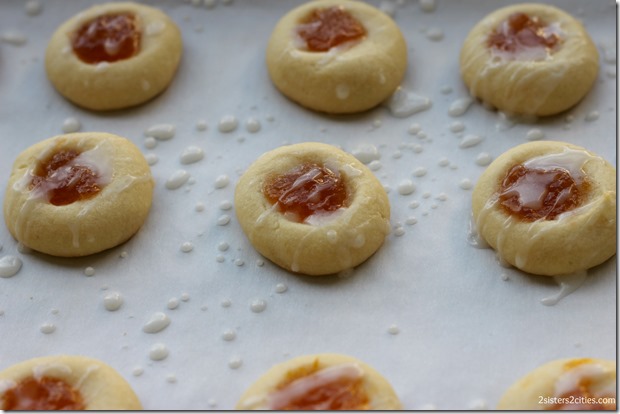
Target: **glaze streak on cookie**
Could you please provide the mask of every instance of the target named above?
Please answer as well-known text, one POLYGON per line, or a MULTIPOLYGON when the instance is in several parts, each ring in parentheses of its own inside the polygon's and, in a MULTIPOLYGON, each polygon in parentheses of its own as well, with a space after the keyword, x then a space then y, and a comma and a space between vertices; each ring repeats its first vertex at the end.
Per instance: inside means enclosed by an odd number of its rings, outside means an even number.
POLYGON ((348 196, 344 178, 337 172, 327 167, 312 163, 307 163, 294 168, 285 174, 276 176, 267 181, 263 189, 264 194, 273 205, 277 204, 279 209, 289 217, 293 217, 297 221, 302 222, 307 218, 315 213, 332 212, 347 206, 348 196))
POLYGON ((79 58, 85 63, 94 64, 101 62, 114 62, 120 60, 127 59, 133 56, 138 52, 140 45, 140 33, 138 29, 135 17, 130 14, 113 14, 109 15, 102 15, 82 25, 77 31, 72 42, 73 49, 79 58))
POLYGON ((85 166, 76 164, 74 160, 79 156, 78 152, 72 150, 58 151, 49 159, 39 164, 34 172, 35 175, 32 180, 30 186, 30 190, 43 190, 47 195, 49 202, 54 205, 59 206, 67 205, 77 201, 93 197, 100 192, 100 187, 98 181, 98 175, 89 168, 85 166))
POLYGON ((532 221, 542 219, 553 220, 559 215, 580 205, 588 186, 587 180, 578 184, 567 170, 560 168, 547 169, 535 168, 528 168, 523 165, 515 165, 507 174, 502 183, 499 197, 501 205, 509 214, 513 214, 526 221, 532 221))
POLYGON ((369 398, 363 386, 363 373, 359 367, 349 364, 337 365, 322 369, 317 369, 316 362, 308 372, 300 375, 302 371, 298 370, 288 374, 296 377, 292 381, 287 378, 270 397, 271 403, 270 408, 276 410, 359 410, 368 409, 369 403, 369 398))
POLYGON ((324 52, 344 43, 362 38, 367 33, 362 24, 341 7, 333 7, 314 10, 298 27, 297 32, 306 43, 309 50, 316 52, 324 52))
POLYGON ((39 379, 35 379, 30 377, 21 381, 14 387, 6 391, 2 398, 0 408, 4 410, 82 410, 86 408, 80 393, 64 381, 59 379, 46 377, 39 379))

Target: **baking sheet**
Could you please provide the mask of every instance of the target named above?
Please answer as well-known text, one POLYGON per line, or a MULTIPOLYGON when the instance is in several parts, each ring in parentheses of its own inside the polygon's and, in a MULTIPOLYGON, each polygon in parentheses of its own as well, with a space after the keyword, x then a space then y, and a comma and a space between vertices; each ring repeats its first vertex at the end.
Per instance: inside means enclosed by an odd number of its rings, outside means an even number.
POLYGON ((458 56, 462 41, 473 25, 486 14, 510 2, 493 0, 437 1, 431 12, 417 1, 372 1, 392 13, 408 41, 409 65, 402 87, 430 100, 430 108, 404 118, 394 117, 385 106, 360 115, 336 117, 310 112, 285 99, 270 83, 264 63, 265 46, 275 22, 300 1, 273 0, 220 2, 149 1, 169 14, 182 30, 185 51, 178 73, 166 93, 138 108, 101 114, 80 109, 59 97, 45 77, 43 58, 47 40, 58 25, 93 1, 46 0, 39 14, 30 15, 25 1, 4 0, 0 6, 0 177, 8 178, 13 160, 26 147, 61 132, 68 117, 80 121, 82 131, 104 131, 126 136, 157 161, 151 168, 157 183, 153 207, 145 226, 129 242, 100 254, 78 259, 62 259, 21 251, 4 226, 0 226, 0 256, 15 255, 24 262, 18 275, 0 280, 0 370, 31 357, 53 354, 81 354, 98 358, 115 367, 132 385, 146 409, 232 409, 243 390, 274 364, 302 354, 333 352, 349 354, 370 363, 391 382, 406 409, 434 408, 445 409, 493 408, 504 391, 515 379, 548 360, 582 356, 616 359, 616 258, 592 270, 582 287, 553 306, 543 306, 540 299, 556 294, 560 287, 550 278, 532 276, 500 266, 491 250, 474 249, 467 242, 471 193, 466 182, 474 183, 485 167, 475 162, 486 153, 492 158, 527 140, 530 130, 539 129, 546 139, 567 141, 587 148, 616 164, 616 6, 612 0, 550 1, 584 21, 601 54, 601 68, 595 87, 578 106, 561 115, 528 123, 514 123, 474 102, 462 116, 449 116, 450 105, 468 95, 459 77, 458 56), (243 235, 232 208, 234 185, 242 171, 262 153, 286 143, 322 141, 368 157, 378 156, 375 173, 390 192, 393 231, 377 254, 352 272, 328 277, 311 278, 290 274, 261 258, 243 235), (147 149, 144 130, 164 122, 176 126, 174 138, 147 149), (165 312, 172 323, 156 335, 143 332, 142 326, 155 312, 165 312), (166 190, 165 181, 181 168, 192 174, 189 182, 177 190, 166 190), (204 149, 206 158, 194 164, 181 165, 180 154, 191 145, 204 149), (105 310, 103 297, 117 291, 125 301, 118 311, 105 310), (220 133, 218 123, 226 116, 235 116, 240 125, 234 132, 220 133), (170 355, 160 362, 149 359, 149 351, 155 344, 165 344, 170 355), (467 135, 481 136, 482 142, 466 149, 458 146, 467 135), (397 187, 407 179, 416 186, 414 193, 401 196, 397 187), (260 121, 260 132, 249 132, 245 126, 250 118, 260 121), (461 132, 451 132, 455 122, 466 128, 461 132), (190 242, 194 249, 184 253, 183 244, 190 242))

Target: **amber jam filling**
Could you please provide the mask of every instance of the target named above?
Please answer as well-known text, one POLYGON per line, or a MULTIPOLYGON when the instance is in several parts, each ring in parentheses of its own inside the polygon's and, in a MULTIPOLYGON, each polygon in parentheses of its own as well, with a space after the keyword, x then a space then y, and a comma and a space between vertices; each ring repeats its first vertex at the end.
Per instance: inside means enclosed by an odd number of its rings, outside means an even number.
MULTIPOLYGON (((335 377, 325 381, 318 381, 312 386, 304 387, 306 392, 291 394, 291 398, 283 400, 280 404, 270 407, 270 409, 277 410, 365 410, 369 409, 369 398, 363 386, 363 377, 355 378, 339 377, 335 377)), ((301 379, 305 379, 321 373, 317 363, 311 366, 306 366, 287 373, 287 378, 277 387, 280 392, 286 392, 288 387, 295 387, 295 382, 301 379)))
POLYGON ((303 20, 302 20, 297 28, 297 33, 306 43, 308 50, 315 52, 325 52, 336 46, 340 45, 347 42, 360 39, 366 35, 366 30, 363 25, 342 7, 333 6, 328 8, 314 10, 303 20))
POLYGON ((499 197, 499 202, 506 212, 526 221, 533 221, 541 219, 552 220, 561 214, 577 207, 582 203, 589 188, 589 183, 585 180, 577 180, 565 169, 559 167, 549 168, 529 168, 523 165, 516 165, 510 169, 500 186, 499 197))
POLYGON ((307 218, 316 213, 333 212, 348 205, 348 194, 344 177, 338 171, 334 171, 326 166, 313 163, 305 163, 281 175, 274 176, 267 180, 263 188, 263 193, 270 202, 278 207, 279 211, 296 221, 302 222, 307 218))
POLYGON ((100 16, 82 25, 75 34, 72 40, 72 47, 79 59, 86 63, 93 64, 101 62, 113 62, 130 58, 139 52, 141 35, 136 22, 135 15, 122 14, 110 14, 100 16))
POLYGON ((40 379, 35 379, 30 377, 21 381, 14 387, 7 390, 2 397, 0 408, 4 410, 84 410, 86 409, 81 393, 72 387, 63 380, 55 378, 44 377, 40 379))
POLYGON ((544 48, 548 50, 554 49, 559 43, 560 39, 558 35, 548 30, 548 25, 536 16, 530 16, 524 13, 513 13, 497 28, 488 36, 488 46, 501 51, 514 53, 527 48, 544 48))
POLYGON ((55 153, 48 159, 39 163, 34 171, 34 176, 28 188, 32 191, 43 191, 47 196, 49 202, 56 206, 61 206, 70 204, 79 200, 84 200, 93 197, 98 194, 101 189, 98 183, 98 174, 86 166, 76 164, 74 160, 80 155, 77 151, 69 150, 63 150, 55 153))

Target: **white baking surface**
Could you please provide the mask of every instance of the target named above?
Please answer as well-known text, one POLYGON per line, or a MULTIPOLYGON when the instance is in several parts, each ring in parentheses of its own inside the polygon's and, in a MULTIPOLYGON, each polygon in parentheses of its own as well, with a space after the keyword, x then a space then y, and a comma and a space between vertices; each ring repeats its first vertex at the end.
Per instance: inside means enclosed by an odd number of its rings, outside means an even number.
POLYGON ((104 131, 123 135, 160 160, 151 169, 157 182, 152 211, 143 229, 126 244, 87 258, 69 259, 22 253, 4 226, 0 226, 0 256, 17 255, 24 263, 16 277, 0 279, 0 369, 36 356, 54 354, 82 354, 101 359, 116 368, 132 385, 146 409, 231 409, 246 388, 274 364, 302 354, 329 352, 350 354, 376 367, 393 385, 407 410, 434 407, 441 409, 493 408, 511 382, 542 363, 557 358, 586 356, 616 359, 616 258, 592 270, 582 287, 553 307, 539 302, 560 290, 551 278, 531 276, 499 265, 492 250, 476 249, 467 244, 471 191, 459 187, 463 178, 474 182, 486 167, 475 164, 480 152, 495 157, 514 146, 526 142, 528 130, 541 129, 547 138, 582 145, 616 164, 616 9, 613 0, 550 1, 583 20, 601 53, 600 75, 593 89, 578 106, 561 115, 529 123, 511 125, 476 101, 460 118, 448 115, 449 104, 468 95, 459 77, 458 56, 463 39, 474 24, 486 14, 508 2, 492 0, 437 1, 435 11, 425 12, 418 1, 371 2, 378 6, 390 6, 408 42, 409 64, 403 87, 432 100, 432 108, 405 118, 394 118, 384 106, 357 116, 332 117, 308 111, 285 99, 270 83, 264 63, 265 46, 276 20, 300 1, 274 0, 219 2, 212 8, 185 1, 153 1, 177 22, 184 38, 184 54, 176 78, 165 93, 145 105, 121 112, 96 113, 80 109, 58 95, 47 80, 42 62, 47 41, 57 26, 92 1, 43 0, 41 14, 29 16, 25 1, 3 0, 0 4, 0 130, 0 176, 6 183, 16 154, 40 140, 62 133, 63 121, 72 116, 81 122, 81 131, 104 131), (371 144, 379 150, 381 168, 374 172, 389 190, 393 225, 405 231, 393 231, 376 255, 348 275, 310 278, 290 274, 261 258, 243 235, 233 210, 221 210, 221 203, 232 200, 237 176, 262 153, 286 143, 322 141, 353 151, 371 144), (154 124, 175 124, 176 136, 147 150, 143 132, 154 124), (155 312, 166 312, 172 323, 160 333, 146 334, 141 328, 155 312), (178 169, 187 170, 193 179, 178 190, 167 190, 163 183, 178 169), (205 150, 204 160, 183 166, 178 157, 191 145, 205 150), (118 291, 125 300, 121 308, 113 312, 104 309, 103 296, 118 291), (169 356, 158 363, 149 359, 149 349, 159 342, 168 346, 169 356), (218 121, 228 114, 240 120, 235 132, 218 132, 218 121), (460 138, 471 133, 485 138, 472 148, 459 148, 460 138), (397 186, 408 178, 417 186, 411 195, 400 195, 397 186), (254 116, 263 126, 256 134, 246 131, 245 122, 254 116), (250 310, 254 300, 264 300, 268 306, 260 314, 250 310), (214 183, 221 174, 230 177, 230 184, 217 190, 214 183), (450 131, 451 123, 461 121, 466 129, 459 134, 450 131), (56 325, 53 334, 41 333, 42 324, 56 325), (221 338, 228 329, 237 332, 234 341, 221 338), (179 298, 178 309, 167 309, 170 298, 179 298), (411 124, 418 124, 423 134, 409 134, 411 124), (194 244, 191 252, 180 251, 185 241, 194 244), (443 32, 442 40, 430 40, 428 34, 443 32), (201 120, 209 125, 204 132, 195 127, 201 120), (278 283, 289 287, 285 293, 276 293, 278 283), (231 218, 227 225, 217 225, 225 214, 231 218), (15 35, 22 35, 26 42, 16 46, 15 35), (85 276, 86 267, 94 268, 94 276, 85 276), (218 250, 221 242, 229 244, 229 250, 218 250), (427 175, 413 174, 424 167, 427 175), (387 332, 394 325, 399 333, 387 332))

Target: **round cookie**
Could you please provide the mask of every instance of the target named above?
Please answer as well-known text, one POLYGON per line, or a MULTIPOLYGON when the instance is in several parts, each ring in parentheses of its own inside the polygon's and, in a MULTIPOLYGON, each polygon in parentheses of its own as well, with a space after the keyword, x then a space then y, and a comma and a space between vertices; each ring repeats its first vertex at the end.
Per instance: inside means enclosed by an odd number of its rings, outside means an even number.
POLYGON ((537 368, 513 384, 502 397, 497 407, 498 410, 616 410, 616 362, 592 358, 579 358, 577 359, 562 359, 549 362, 537 368))
POLYGON ((401 31, 391 18, 376 8, 362 2, 346 0, 319 0, 309 2, 292 10, 279 21, 273 31, 267 47, 266 56, 267 66, 272 82, 285 96, 307 108, 318 111, 337 114, 361 112, 378 105, 392 94, 402 81, 407 66, 407 47, 401 31), (328 33, 313 31, 333 26, 339 21, 348 23, 341 32, 332 31, 328 33))
POLYGON ((552 276, 582 271, 602 263, 614 255, 616 251, 616 171, 606 160, 581 147, 562 142, 548 141, 522 144, 507 151, 490 164, 478 180, 472 195, 472 207, 473 219, 479 235, 508 263, 526 272, 535 274, 552 276))
POLYGON ((142 406, 136 395, 124 378, 110 366, 98 360, 81 356, 59 355, 31 359, 12 366, 0 372, 0 410, 141 410, 142 406))
POLYGON ((21 153, 15 160, 4 199, 4 218, 10 233, 20 242, 32 249, 55 256, 84 256, 111 248, 129 239, 143 224, 148 214, 152 201, 154 182, 148 165, 139 149, 127 139, 112 134, 97 132, 87 132, 56 136, 35 144, 21 153))
POLYGON ((331 274, 355 267, 370 257, 382 244, 389 231, 390 206, 385 190, 369 169, 351 155, 331 145, 311 142, 280 147, 264 154, 249 167, 240 179, 235 190, 235 208, 240 225, 250 241, 259 253, 287 270, 308 275, 320 275, 331 274), (276 188, 270 199, 266 194, 268 188, 276 188), (316 209, 310 212, 304 206, 316 209), (302 194, 296 191, 307 192, 310 196, 302 194))
POLYGON ((241 410, 326 410, 402 410, 400 401, 389 382, 379 373, 367 364, 353 357, 337 354, 318 354, 298 357, 274 366, 245 391, 237 404, 236 409, 241 410))
POLYGON ((553 115, 572 107, 583 98, 592 87, 598 73, 599 59, 596 47, 581 23, 565 12, 553 6, 533 3, 524 3, 501 8, 491 13, 475 25, 465 40, 460 53, 460 68, 462 77, 471 94, 497 109, 511 114, 541 116, 553 115))
POLYGON ((61 95, 80 106, 94 110, 112 110, 134 106, 145 102, 159 94, 169 85, 175 73, 182 54, 182 41, 180 31, 172 20, 162 11, 145 5, 128 2, 96 5, 74 16, 61 25, 51 37, 46 51, 45 66, 48 78, 61 95))

